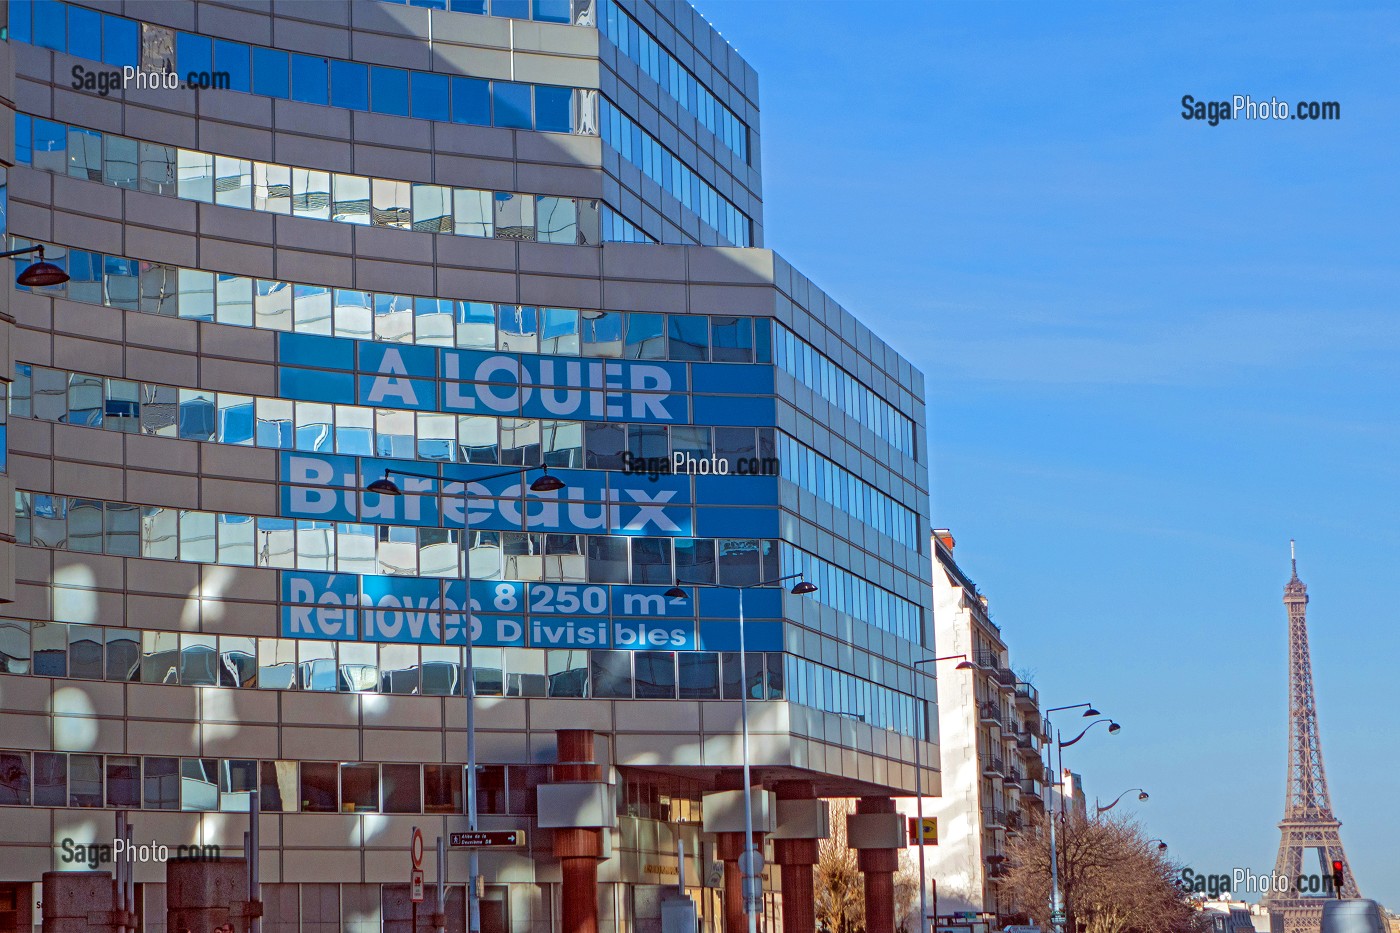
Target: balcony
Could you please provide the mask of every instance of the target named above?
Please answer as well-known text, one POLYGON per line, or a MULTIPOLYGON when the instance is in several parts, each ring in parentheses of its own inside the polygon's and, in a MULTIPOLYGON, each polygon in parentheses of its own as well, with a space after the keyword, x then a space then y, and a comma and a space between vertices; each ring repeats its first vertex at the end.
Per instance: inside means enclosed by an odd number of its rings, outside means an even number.
POLYGON ((998 757, 988 757, 983 760, 982 771, 985 776, 991 776, 1000 777, 1003 775, 1004 763, 1002 759, 998 757))
POLYGON ((1042 782, 1038 780, 1026 778, 1020 782, 1020 787, 1022 794, 1037 801, 1043 802, 1044 798, 1044 791, 1042 782))
POLYGON ((1016 684, 1016 703, 1023 711, 1034 713, 1038 711, 1038 691, 1032 684, 1021 682, 1016 684))
POLYGON ((974 654, 974 662, 978 667, 989 670, 994 670, 1001 667, 1001 660, 1000 655, 996 652, 985 649, 978 649, 974 654))
POLYGON ((981 722, 1001 726, 1002 719, 1000 709, 995 703, 983 702, 979 708, 981 722))
POLYGON ((983 810, 983 822, 985 827, 994 829, 1005 828, 1005 824, 1006 814, 1002 810, 986 806, 983 810))
POLYGON ((1002 689, 1009 692, 1015 692, 1018 679, 1014 672, 1007 668, 998 666, 993 669, 993 675, 1002 689))
POLYGON ((1009 737, 1021 731, 1020 726, 1017 720, 1013 715, 1004 712, 1002 718, 1002 727, 1005 734, 1009 737))
POLYGON ((1004 817, 1005 825, 1008 834, 1015 834, 1020 832, 1026 825, 1020 813, 1013 810, 1007 812, 1004 817))
POLYGON ((1025 774, 1009 762, 1005 766, 1003 773, 1008 785, 1019 788, 1020 784, 1025 778, 1025 774))
POLYGON ((1028 731, 1021 731, 1016 734, 1016 744, 1019 751, 1032 757, 1038 757, 1041 751, 1040 738, 1036 733, 1028 731))

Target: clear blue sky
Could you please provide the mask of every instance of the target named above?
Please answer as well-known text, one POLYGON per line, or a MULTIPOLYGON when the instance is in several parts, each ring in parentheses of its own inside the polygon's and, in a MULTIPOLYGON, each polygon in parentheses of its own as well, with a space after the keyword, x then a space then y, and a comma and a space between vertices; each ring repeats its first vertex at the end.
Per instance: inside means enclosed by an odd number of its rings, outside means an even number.
POLYGON ((1278 846, 1286 757, 1286 628, 1281 596, 1288 574, 1288 538, 1298 538, 1301 575, 1311 589, 1310 624, 1325 763, 1345 846, 1363 893, 1400 910, 1400 702, 1396 580, 1400 542, 1400 13, 1384 4, 1329 9, 1278 4, 821 2, 698 0, 701 10, 760 72, 767 241, 921 367, 928 381, 934 524, 953 528, 960 562, 988 595, 1017 667, 1031 668, 1049 706, 1089 699, 1125 724, 1119 736, 1085 739, 1065 759, 1102 798, 1139 784, 1153 795, 1136 813, 1197 871, 1271 870, 1278 846), (1341 122, 1197 124, 1179 116, 1185 95, 1341 102, 1341 122))

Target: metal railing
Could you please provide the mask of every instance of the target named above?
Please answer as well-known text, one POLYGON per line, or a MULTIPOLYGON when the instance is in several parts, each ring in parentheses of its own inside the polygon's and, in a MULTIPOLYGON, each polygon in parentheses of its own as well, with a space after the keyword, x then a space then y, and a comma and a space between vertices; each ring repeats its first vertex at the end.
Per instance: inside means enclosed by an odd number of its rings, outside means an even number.
POLYGON ((1024 699, 1037 706, 1038 706, 1038 690, 1033 685, 1023 682, 1016 683, 1016 694, 1018 700, 1024 699))
POLYGON ((983 810, 983 819, 984 825, 994 828, 1004 827, 1006 814, 1002 810, 991 807, 985 807, 983 810))

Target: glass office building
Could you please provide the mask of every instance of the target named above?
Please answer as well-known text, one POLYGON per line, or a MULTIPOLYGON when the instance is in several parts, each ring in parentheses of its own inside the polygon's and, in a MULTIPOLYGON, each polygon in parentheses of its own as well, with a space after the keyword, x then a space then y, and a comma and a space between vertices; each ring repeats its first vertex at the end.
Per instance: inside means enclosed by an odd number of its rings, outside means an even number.
MULTIPOLYGON (((10 0, 1 67, 14 96, 0 120, 0 214, 7 250, 37 246, 70 277, 61 285, 29 289, 13 281, 35 256, 15 256, 0 302, 5 363, 0 426, 0 492, 14 500, 0 548, 0 931, 35 923, 44 872, 111 868, 111 810, 126 811, 139 841, 239 855, 252 790, 261 801, 264 930, 386 930, 408 921, 407 838, 414 825, 431 838, 464 830, 466 696, 475 695, 482 828, 525 830, 523 847, 483 853, 482 930, 557 930, 571 892, 559 838, 576 827, 597 835, 596 922, 609 933, 658 928, 660 892, 683 879, 707 931, 725 928, 727 855, 716 796, 736 789, 740 696, 748 696, 755 780, 781 801, 766 826, 773 840, 815 837, 784 823, 784 798, 883 798, 913 791, 916 747, 937 790, 935 690, 911 664, 931 651, 927 464, 922 374, 763 243, 757 77, 689 5, 647 0, 335 0, 279 4, 10 0), (587 735, 607 816, 573 824, 555 812, 564 734, 587 735), (804 597, 770 581, 796 574, 818 587, 804 597), (365 492, 388 476, 402 495, 365 492)), ((143 929, 164 930, 166 864, 136 863, 143 929)), ((447 855, 447 929, 460 929, 467 852, 447 855)), ((772 925, 786 909, 775 841, 763 904, 772 925)))

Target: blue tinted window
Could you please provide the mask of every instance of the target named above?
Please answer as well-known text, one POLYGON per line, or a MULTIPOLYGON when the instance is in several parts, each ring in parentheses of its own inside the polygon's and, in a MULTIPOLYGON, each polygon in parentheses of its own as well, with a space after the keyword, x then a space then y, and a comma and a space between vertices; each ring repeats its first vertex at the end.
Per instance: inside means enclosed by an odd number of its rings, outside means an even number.
POLYGON ((127 66, 136 67, 139 63, 139 27, 135 21, 119 17, 103 14, 102 49, 102 59, 104 63, 118 67, 127 66))
POLYGON ((570 23, 570 0, 533 0, 533 18, 538 21, 561 23, 570 23))
MULTIPOLYGON (((101 61, 101 25, 102 15, 96 11, 74 5, 68 8, 69 53, 75 56, 94 61, 101 61)), ((15 4, 11 3, 12 19, 15 4)))
POLYGON ((337 60, 331 62, 331 104, 334 106, 363 111, 369 110, 368 75, 368 66, 361 64, 337 60))
POLYGON ((31 0, 11 0, 9 7, 9 13, 8 36, 10 40, 26 43, 32 43, 32 9, 31 0))
POLYGON ((292 55, 291 62, 292 85, 291 92, 292 99, 304 102, 323 105, 328 103, 328 59, 302 55, 292 55))
POLYGON ((176 36, 176 64, 180 72, 187 74, 194 71, 208 72, 213 70, 213 52, 212 41, 207 37, 181 32, 176 36))
POLYGON ((709 349, 708 318, 702 315, 679 315, 671 314, 668 320, 670 358, 674 360, 704 361, 709 359, 709 349))
POLYGON ((530 85, 498 81, 493 85, 494 97, 494 125, 498 126, 529 129, 531 125, 530 102, 530 85))
POLYGON ((33 44, 47 48, 62 51, 66 49, 66 28, 65 5, 55 0, 35 0, 32 16, 33 44))
POLYGON ((499 17, 505 17, 523 19, 529 19, 530 0, 492 0, 492 15, 499 17))
POLYGON ((490 125, 490 87, 488 81, 479 79, 458 77, 452 79, 452 112, 451 117, 453 122, 478 125, 490 125))
POLYGON ((448 93, 448 76, 425 72, 413 72, 411 80, 411 115, 416 118, 444 121, 449 120, 448 93))
POLYGON ((17 164, 32 164, 32 119, 29 115, 16 113, 15 118, 15 147, 17 164))
POLYGON ((482 15, 486 14, 486 0, 449 0, 449 10, 456 12, 461 12, 482 15))
POLYGON ((371 109, 375 112, 405 116, 409 114, 408 101, 408 73, 403 70, 375 66, 371 70, 371 109))
POLYGON ((215 63, 217 70, 229 73, 231 90, 243 92, 250 91, 249 47, 245 44, 221 40, 214 40, 215 63))
POLYGON ((536 117, 535 128, 541 131, 556 132, 572 132, 572 89, 565 87, 542 86, 535 87, 535 97, 536 117))
POLYGON ((288 53, 272 49, 252 47, 253 93, 282 99, 288 96, 288 76, 289 70, 288 53))

